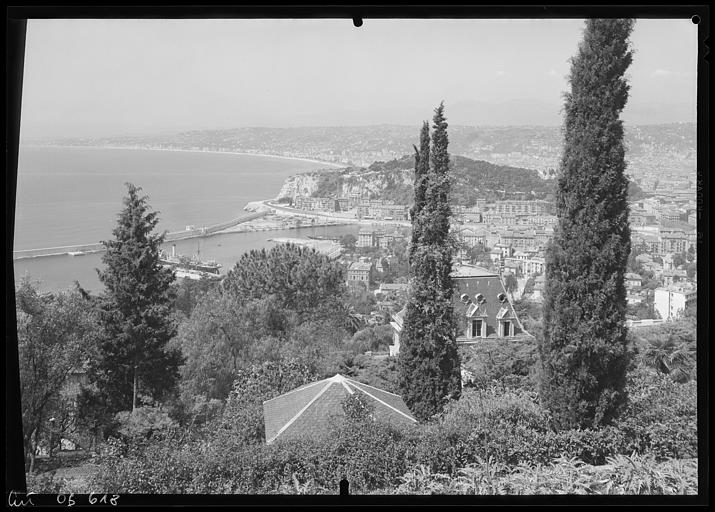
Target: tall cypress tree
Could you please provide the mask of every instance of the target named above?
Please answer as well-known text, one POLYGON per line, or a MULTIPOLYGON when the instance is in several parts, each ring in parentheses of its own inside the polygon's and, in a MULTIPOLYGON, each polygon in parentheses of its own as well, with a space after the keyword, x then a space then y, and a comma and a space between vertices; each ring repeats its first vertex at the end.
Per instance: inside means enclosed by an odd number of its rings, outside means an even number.
POLYGON ((103 341, 101 345, 101 359, 95 368, 95 374, 101 389, 111 407, 117 410, 136 408, 140 391, 156 399, 172 388, 178 376, 178 367, 181 363, 180 351, 166 348, 167 343, 176 333, 176 325, 171 315, 173 271, 162 267, 159 261, 159 251, 164 235, 152 233, 158 222, 157 213, 150 211, 146 196, 139 196, 140 188, 128 183, 128 196, 124 198, 124 209, 120 212, 117 225, 113 231, 115 239, 102 242, 107 249, 102 259, 106 269, 97 271, 106 290, 102 298, 101 321, 103 328, 103 341))
POLYGON ((560 428, 596 426, 611 421, 625 402, 625 378, 631 355, 626 340, 626 297, 624 275, 631 246, 627 201, 628 179, 625 174, 623 126, 619 116, 627 101, 629 87, 624 75, 632 60, 628 39, 633 26, 633 20, 615 19, 587 19, 583 40, 572 62, 570 77, 571 91, 565 97, 565 140, 557 191, 557 225, 546 255, 546 282, 544 312, 544 336, 538 345, 542 367, 541 396, 560 428))
POLYGON ((412 233, 410 251, 410 259, 412 259, 413 251, 418 245, 421 235, 421 228, 420 223, 422 218, 420 214, 425 204, 426 192, 430 168, 430 143, 429 124, 425 121, 423 124, 420 135, 420 149, 415 148, 415 167, 414 190, 414 204, 411 211, 412 229, 412 233))
MULTIPOLYGON (((446 399, 459 397, 461 390, 460 365, 456 342, 456 327, 452 300, 453 288, 451 276, 454 241, 449 232, 451 210, 449 206, 449 166, 447 124, 444 115, 444 104, 440 105, 435 111, 431 152, 426 180, 417 181, 415 191, 415 204, 424 192, 423 206, 413 217, 413 230, 417 227, 417 237, 411 249, 411 291, 407 306, 399 356, 400 388, 404 400, 418 419, 424 421, 442 411, 446 399)), ((426 151, 421 149, 417 169, 424 169, 426 151)), ((421 141, 427 140, 423 126, 421 141)))

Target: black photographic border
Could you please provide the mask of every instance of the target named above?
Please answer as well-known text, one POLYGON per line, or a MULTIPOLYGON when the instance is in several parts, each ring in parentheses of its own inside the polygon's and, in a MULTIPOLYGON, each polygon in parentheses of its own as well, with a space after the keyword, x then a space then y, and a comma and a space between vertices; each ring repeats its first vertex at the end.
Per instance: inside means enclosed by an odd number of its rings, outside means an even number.
MULTIPOLYGON (((709 299, 707 285, 709 274, 709 207, 705 197, 709 187, 709 76, 708 46, 710 11, 708 5, 650 5, 532 6, 516 5, 486 6, 423 5, 387 6, 333 5, 329 6, 183 6, 11 6, 6 9, 6 144, 4 251, 5 264, 6 400, 6 459, 5 500, 11 490, 22 491, 25 485, 17 344, 12 256, 19 134, 26 20, 37 18, 346 18, 346 29, 358 30, 348 20, 386 18, 604 18, 621 17, 644 18, 690 18, 698 16, 697 168, 697 232, 698 276, 704 293, 698 293, 698 371, 699 494, 695 496, 381 496, 374 495, 324 496, 240 495, 121 495, 119 506, 161 506, 239 507, 254 506, 343 507, 347 508, 378 505, 418 507, 427 506, 480 506, 484 505, 589 506, 597 505, 658 506, 706 506, 709 502, 709 382, 708 367, 709 299)), ((58 503, 57 495, 32 495, 32 502, 37 506, 68 506, 58 503)), ((88 505, 87 495, 74 496, 75 506, 88 505)))

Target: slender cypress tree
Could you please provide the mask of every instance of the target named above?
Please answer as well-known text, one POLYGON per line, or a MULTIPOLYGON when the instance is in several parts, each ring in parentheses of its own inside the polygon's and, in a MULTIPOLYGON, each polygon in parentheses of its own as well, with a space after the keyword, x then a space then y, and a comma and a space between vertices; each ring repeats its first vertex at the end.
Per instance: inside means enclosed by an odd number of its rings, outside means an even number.
POLYGON ((106 269, 97 272, 105 288, 100 317, 104 332, 100 360, 93 371, 110 406, 117 410, 136 408, 140 391, 158 400, 163 393, 171 390, 178 376, 178 366, 182 363, 180 351, 166 348, 167 343, 176 333, 176 325, 172 317, 173 292, 170 285, 175 280, 172 271, 163 268, 159 261, 159 251, 164 235, 151 233, 158 223, 157 212, 150 212, 146 197, 139 196, 140 188, 128 183, 128 195, 124 200, 124 209, 120 212, 117 225, 113 231, 115 239, 102 242, 107 249, 102 259, 106 269))
POLYGON ((425 121, 423 124, 420 135, 420 148, 415 150, 414 204, 411 211, 412 229, 412 233, 410 251, 410 259, 412 259, 413 251, 417 246, 421 237, 421 228, 420 223, 422 219, 420 214, 425 204, 426 192, 430 168, 430 143, 429 124, 425 121))
MULTIPOLYGON (((454 241, 449 232, 449 223, 451 212, 449 205, 449 166, 447 126, 444 116, 444 107, 442 103, 435 111, 430 164, 426 180, 417 183, 426 187, 415 187, 416 202, 424 191, 424 202, 422 207, 413 217, 413 229, 418 228, 418 236, 411 249, 412 286, 407 306, 399 358, 400 386, 403 399, 420 421, 425 421, 441 411, 447 399, 458 398, 461 392, 461 379, 459 358, 456 342, 456 327, 452 302, 453 288, 451 276, 454 241)), ((419 161, 416 168, 423 169, 426 153, 423 148, 419 153, 419 161)), ((424 126, 421 139, 426 140, 424 126)))
POLYGON ((632 60, 628 39, 634 21, 621 19, 587 19, 583 40, 572 62, 570 78, 571 90, 565 97, 565 141, 557 192, 557 225, 546 255, 546 282, 544 312, 544 336, 538 345, 542 367, 541 397, 559 427, 587 427, 607 423, 614 417, 625 402, 625 377, 631 354, 626 339, 626 297, 624 277, 631 246, 627 202, 628 179, 625 174, 623 127, 619 116, 626 103, 629 87, 624 75, 632 60))

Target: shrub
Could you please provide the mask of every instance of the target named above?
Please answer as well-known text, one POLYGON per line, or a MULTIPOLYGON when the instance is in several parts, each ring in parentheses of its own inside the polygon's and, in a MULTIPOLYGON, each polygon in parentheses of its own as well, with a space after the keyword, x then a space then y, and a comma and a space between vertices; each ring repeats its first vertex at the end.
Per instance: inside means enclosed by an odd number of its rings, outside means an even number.
POLYGON ((93 485, 104 492, 130 493, 269 493, 295 489, 295 478, 300 482, 304 491, 308 488, 325 492, 337 492, 340 479, 347 477, 355 491, 368 491, 399 483, 398 479, 414 461, 409 458, 410 437, 396 427, 367 421, 340 425, 325 439, 290 439, 270 445, 259 444, 228 447, 217 440, 195 440, 181 444, 175 439, 165 439, 150 445, 143 454, 133 453, 128 454, 106 453, 102 458, 100 471, 94 478, 93 485))
POLYGON ((64 483, 61 479, 55 477, 56 471, 50 471, 38 474, 26 473, 26 482, 27 492, 30 492, 38 494, 59 494, 64 483))
MULTIPOLYGON (((630 404, 621 417, 610 426, 594 429, 551 430, 549 413, 540 405, 537 393, 496 384, 482 389, 465 389, 460 400, 448 403, 442 415, 428 424, 404 428, 371 421, 367 415, 356 414, 354 420, 339 421, 324 438, 286 439, 266 446, 260 437, 244 435, 252 429, 262 428, 261 412, 240 408, 248 402, 236 402, 220 422, 209 423, 200 431, 167 430, 163 435, 152 435, 139 445, 131 445, 121 439, 111 439, 102 450, 100 474, 96 475, 93 488, 103 492, 182 493, 337 493, 340 479, 347 477, 355 493, 394 492, 499 494, 598 493, 689 493, 696 489, 696 472, 691 462, 669 460, 696 458, 697 446, 695 382, 679 384, 664 375, 640 367, 629 375, 630 404)), ((271 371, 264 378, 249 379, 239 386, 243 397, 251 390, 266 389, 260 383, 271 382, 280 375, 271 371)), ((279 380, 291 389, 298 383, 285 374, 279 380)), ((274 394, 283 388, 276 384, 274 394)))
POLYGON ((401 485, 395 490, 399 494, 461 494, 484 495, 599 494, 660 494, 671 495, 697 494, 697 461, 691 460, 682 461, 674 460, 657 463, 651 458, 635 456, 631 457, 621 455, 609 458, 606 465, 594 466, 574 458, 560 458, 547 465, 528 466, 524 465, 511 469, 492 460, 483 460, 460 469, 455 476, 432 472, 423 465, 414 466, 401 479, 401 485))
POLYGON ((697 457, 697 394, 696 383, 692 381, 680 384, 675 382, 667 376, 640 368, 630 376, 629 394, 630 398, 627 408, 613 426, 623 433, 625 442, 624 453, 650 453, 657 459, 697 457))
POLYGON ((512 388, 523 388, 529 390, 536 390, 537 384, 537 367, 538 355, 535 341, 531 338, 526 339, 502 340, 497 341, 486 340, 477 347, 469 346, 461 347, 462 368, 474 376, 469 386, 480 388, 486 388, 495 383, 502 384, 512 388))
POLYGON ((171 418, 166 410, 160 407, 145 406, 136 408, 134 411, 124 411, 117 413, 116 419, 120 426, 118 429, 119 434, 129 439, 146 438, 156 435, 176 427, 177 423, 171 418))

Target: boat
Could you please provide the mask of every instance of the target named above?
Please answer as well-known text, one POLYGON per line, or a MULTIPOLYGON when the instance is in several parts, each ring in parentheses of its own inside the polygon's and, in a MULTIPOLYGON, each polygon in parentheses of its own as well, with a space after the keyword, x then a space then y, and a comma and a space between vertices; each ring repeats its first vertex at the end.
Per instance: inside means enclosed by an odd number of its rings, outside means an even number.
POLYGON ((190 270, 184 269, 177 267, 173 267, 176 278, 186 278, 196 280, 205 279, 219 279, 222 277, 218 274, 212 273, 199 271, 195 270, 190 270))
POLYGON ((164 251, 160 251, 159 260, 162 265, 186 272, 205 274, 214 276, 218 276, 222 265, 214 260, 202 261, 198 256, 194 257, 190 257, 176 254, 176 246, 172 245, 172 255, 167 255, 164 251))

